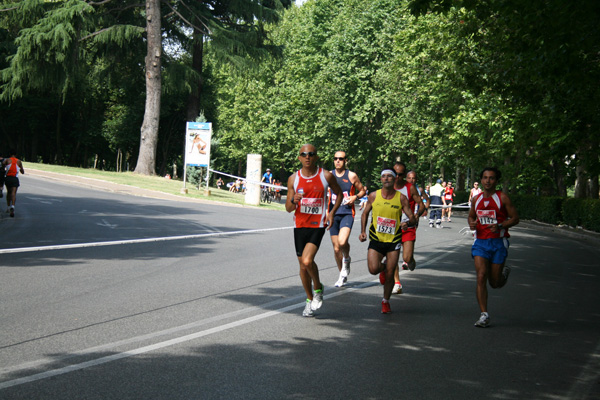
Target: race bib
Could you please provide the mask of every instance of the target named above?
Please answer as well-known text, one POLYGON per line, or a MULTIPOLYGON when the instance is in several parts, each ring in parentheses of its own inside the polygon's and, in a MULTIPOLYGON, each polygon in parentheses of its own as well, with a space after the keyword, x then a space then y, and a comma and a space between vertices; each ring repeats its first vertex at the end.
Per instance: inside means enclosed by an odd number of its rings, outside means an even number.
POLYGON ((377 222, 376 229, 378 233, 391 234, 395 234, 396 232, 397 221, 395 219, 391 219, 382 217, 377 217, 377 222))
POLYGON ((324 203, 323 199, 319 198, 303 198, 300 202, 300 212, 306 214, 323 214, 323 207, 324 203))
POLYGON ((477 214, 480 224, 484 225, 493 224, 497 224, 496 214, 495 210, 477 210, 477 214))
MULTIPOLYGON (((347 191, 344 191, 343 194, 344 200, 343 198, 342 205, 344 205, 348 203, 348 199, 349 195, 347 191)), ((337 196, 336 194, 332 192, 331 197, 332 204, 333 202, 334 204, 337 198, 337 196)))

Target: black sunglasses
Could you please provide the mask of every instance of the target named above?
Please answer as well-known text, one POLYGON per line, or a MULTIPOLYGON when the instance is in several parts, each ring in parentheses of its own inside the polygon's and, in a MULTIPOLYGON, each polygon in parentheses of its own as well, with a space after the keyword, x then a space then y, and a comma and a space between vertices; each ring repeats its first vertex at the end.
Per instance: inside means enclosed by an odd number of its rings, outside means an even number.
POLYGON ((311 157, 316 156, 316 152, 301 152, 299 155, 303 157, 311 157))
POLYGON ((334 157, 333 160, 336 161, 338 160, 343 161, 345 160, 345 157, 334 157))

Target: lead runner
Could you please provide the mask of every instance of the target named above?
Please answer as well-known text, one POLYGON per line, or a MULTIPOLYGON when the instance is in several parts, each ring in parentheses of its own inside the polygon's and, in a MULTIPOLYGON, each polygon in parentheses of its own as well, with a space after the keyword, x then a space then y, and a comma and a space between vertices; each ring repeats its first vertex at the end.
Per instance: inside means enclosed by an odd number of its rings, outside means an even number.
POLYGON ((310 144, 306 144, 301 147, 298 158, 302 165, 301 169, 288 178, 288 193, 286 201, 286 212, 294 212, 294 242, 300 268, 300 277, 307 296, 305 307, 303 313, 303 317, 313 317, 314 311, 322 307, 324 287, 320 281, 318 267, 314 260, 326 229, 331 227, 334 215, 341 203, 343 198, 342 191, 334 176, 328 171, 317 166, 318 158, 316 147, 310 144), (338 196, 331 211, 327 214, 326 200, 328 187, 338 196))

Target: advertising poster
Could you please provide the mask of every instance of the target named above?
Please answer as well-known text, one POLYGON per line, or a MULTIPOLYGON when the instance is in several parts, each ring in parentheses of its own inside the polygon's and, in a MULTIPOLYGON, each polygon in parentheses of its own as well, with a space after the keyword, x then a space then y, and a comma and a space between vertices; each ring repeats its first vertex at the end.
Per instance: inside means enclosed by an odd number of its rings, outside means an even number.
POLYGON ((207 123, 187 122, 186 131, 186 139, 185 164, 188 166, 209 167, 211 135, 212 131, 212 123, 207 123))

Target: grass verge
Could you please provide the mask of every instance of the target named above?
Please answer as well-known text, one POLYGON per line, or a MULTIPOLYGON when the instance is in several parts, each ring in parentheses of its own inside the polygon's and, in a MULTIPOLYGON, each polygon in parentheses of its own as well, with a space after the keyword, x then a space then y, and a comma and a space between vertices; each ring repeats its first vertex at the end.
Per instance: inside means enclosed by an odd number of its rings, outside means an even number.
MULTIPOLYGON (((219 189, 215 187, 210 187, 211 195, 206 195, 203 187, 201 191, 193 185, 185 184, 188 190, 187 194, 182 193, 183 181, 179 179, 168 179, 156 176, 147 176, 131 173, 133 172, 116 172, 82 168, 27 162, 23 162, 26 173, 28 168, 38 170, 96 179, 151 190, 157 191, 188 198, 195 198, 209 201, 222 202, 245 205, 245 196, 241 194, 232 193, 227 190, 219 189)), ((261 203, 259 207, 268 209, 285 210, 284 204, 275 202, 270 204, 265 204, 261 203)))

